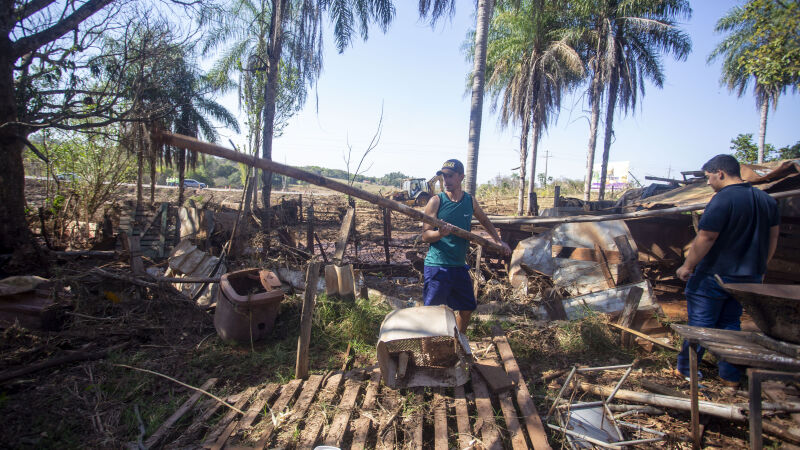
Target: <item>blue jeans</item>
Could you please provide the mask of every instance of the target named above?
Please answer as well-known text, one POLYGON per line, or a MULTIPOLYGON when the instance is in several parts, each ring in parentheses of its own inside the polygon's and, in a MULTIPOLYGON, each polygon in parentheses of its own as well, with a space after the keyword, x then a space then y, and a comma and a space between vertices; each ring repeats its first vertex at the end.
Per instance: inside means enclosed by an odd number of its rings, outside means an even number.
MULTIPOLYGON (((685 292, 687 301, 688 323, 692 326, 740 331, 740 319, 742 312, 742 305, 720 287, 714 279, 712 274, 694 273, 689 280, 685 292)), ((718 366, 719 370, 719 375, 722 379, 730 381, 739 381, 741 374, 737 367, 724 361, 720 361, 718 366)), ((685 376, 689 376, 689 343, 684 340, 682 349, 678 356, 677 368, 685 376)), ((720 278, 726 283, 762 283, 762 276, 746 277, 724 276, 720 278)), ((705 349, 699 346, 698 351, 698 362, 702 359, 705 349)))

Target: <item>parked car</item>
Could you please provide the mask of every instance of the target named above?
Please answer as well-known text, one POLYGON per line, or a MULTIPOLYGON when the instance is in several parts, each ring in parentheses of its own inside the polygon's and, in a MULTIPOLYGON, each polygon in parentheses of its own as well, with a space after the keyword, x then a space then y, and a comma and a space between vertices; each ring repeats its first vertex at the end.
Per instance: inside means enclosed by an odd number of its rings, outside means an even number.
POLYGON ((207 184, 198 181, 193 179, 184 179, 184 187, 192 188, 196 188, 203 189, 207 187, 207 184))
POLYGON ((74 173, 62 173, 56 175, 56 179, 59 181, 73 182, 80 179, 80 176, 74 173))

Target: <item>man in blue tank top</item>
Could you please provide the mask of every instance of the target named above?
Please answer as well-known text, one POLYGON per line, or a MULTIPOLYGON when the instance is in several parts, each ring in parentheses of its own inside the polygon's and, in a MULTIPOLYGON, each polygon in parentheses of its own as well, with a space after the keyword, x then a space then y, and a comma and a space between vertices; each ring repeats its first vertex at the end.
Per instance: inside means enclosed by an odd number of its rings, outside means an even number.
MULTIPOLYGON (((740 317, 742 313, 742 306, 716 283, 713 275, 718 274, 725 283, 761 283, 768 263, 774 254, 777 245, 780 218, 776 201, 763 191, 753 187, 741 179, 739 163, 732 156, 722 154, 710 159, 702 168, 715 195, 707 205, 698 225, 698 232, 682 266, 677 271, 678 278, 688 282, 685 291, 689 321, 689 325, 730 330, 740 330, 740 317)), ((732 386, 739 385, 740 369, 722 360, 719 364, 719 375, 725 385, 732 386)), ((688 343, 684 342, 682 350, 678 356, 677 371, 684 377, 689 375, 689 355, 688 343)), ((702 358, 703 349, 699 349, 698 358, 702 358)))
POLYGON ((439 229, 424 223, 422 237, 423 241, 431 245, 425 260, 423 296, 425 305, 447 305, 458 313, 456 317, 458 329, 463 334, 466 330, 472 313, 477 306, 466 262, 468 244, 467 240, 451 234, 454 226, 470 231, 473 214, 498 245, 503 246, 508 255, 512 252, 506 243, 502 242, 496 230, 480 207, 475 198, 462 190, 462 182, 464 178, 464 168, 462 163, 454 158, 443 163, 442 169, 436 172, 443 178, 445 191, 430 199, 425 208, 425 214, 439 218, 448 223, 439 229))

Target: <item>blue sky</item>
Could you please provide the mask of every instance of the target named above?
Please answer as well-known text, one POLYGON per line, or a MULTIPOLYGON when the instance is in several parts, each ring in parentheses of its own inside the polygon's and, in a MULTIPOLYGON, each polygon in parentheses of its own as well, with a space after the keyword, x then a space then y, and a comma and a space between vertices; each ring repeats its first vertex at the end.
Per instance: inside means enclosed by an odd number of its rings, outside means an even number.
MULTIPOLYGON (((337 53, 330 34, 326 34, 323 73, 303 110, 290 121, 283 135, 274 141, 273 160, 297 166, 314 165, 345 169, 343 154, 352 144, 354 159, 359 159, 374 134, 383 103, 383 133, 379 144, 366 158, 367 174, 378 176, 394 171, 421 177, 431 177, 445 159, 456 157, 466 162, 469 110, 469 96, 465 89, 470 66, 461 49, 467 32, 474 24, 474 2, 459 2, 454 19, 441 21, 434 29, 417 19, 416 2, 397 2, 397 16, 385 35, 374 27, 367 42, 359 40, 342 54, 337 53)), ((664 58, 666 81, 662 90, 648 83, 645 94, 633 115, 615 117, 615 139, 611 148, 610 161, 630 161, 631 172, 644 183, 644 175, 679 177, 678 171, 695 170, 713 155, 729 152, 730 140, 740 133, 758 134, 759 115, 751 93, 739 98, 719 85, 720 63, 706 64, 707 56, 722 37, 713 32, 714 23, 738 1, 693 1, 693 17, 682 26, 692 37, 693 49, 686 62, 664 58)), ((537 173, 544 172, 544 152, 549 150, 548 176, 582 179, 585 169, 589 130, 588 109, 583 89, 565 98, 559 117, 540 141, 537 173)), ((519 165, 518 128, 501 129, 487 97, 484 107, 477 180, 484 183, 499 174, 510 174, 519 165)), ((790 93, 781 97, 776 111, 770 111, 766 141, 780 147, 800 141, 800 96, 790 93)), ((234 112, 237 101, 231 94, 220 100, 234 112)), ((599 163, 603 136, 600 132, 595 161, 599 163)), ((238 144, 243 142, 243 136, 230 136, 238 144)))

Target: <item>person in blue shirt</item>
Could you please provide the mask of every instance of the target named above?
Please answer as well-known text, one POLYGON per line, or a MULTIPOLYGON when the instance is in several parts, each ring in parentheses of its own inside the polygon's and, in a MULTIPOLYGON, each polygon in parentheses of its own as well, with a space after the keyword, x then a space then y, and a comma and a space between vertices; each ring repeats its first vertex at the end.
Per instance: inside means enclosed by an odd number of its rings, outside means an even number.
POLYGON ((448 223, 444 227, 436 228, 426 223, 423 227, 422 240, 430 244, 430 248, 426 256, 424 272, 423 298, 425 306, 436 305, 446 305, 457 312, 456 319, 459 332, 465 333, 471 316, 477 306, 468 269, 466 264, 467 240, 451 234, 455 226, 470 231, 473 214, 496 243, 504 248, 506 255, 510 255, 511 251, 508 245, 501 240, 496 230, 473 196, 463 191, 464 168, 462 163, 454 158, 443 163, 442 169, 436 172, 443 178, 445 191, 431 198, 426 205, 425 214, 436 217, 448 223))
MULTIPOLYGON (((687 283, 685 291, 689 321, 688 325, 730 330, 740 330, 741 305, 717 284, 714 278, 715 273, 726 283, 761 283, 768 264, 774 254, 777 245, 780 217, 776 201, 772 197, 742 180, 739 163, 732 156, 723 154, 716 156, 704 164, 702 168, 715 194, 707 205, 699 222, 697 235, 689 250, 684 263, 677 271, 677 276, 687 283)), ((734 366, 722 360, 719 364, 719 375, 725 385, 734 386, 739 384, 740 370, 734 366)), ((677 372, 685 378, 689 373, 688 343, 684 342, 678 357, 677 372)), ((698 351, 698 358, 702 358, 703 348, 698 351)))

